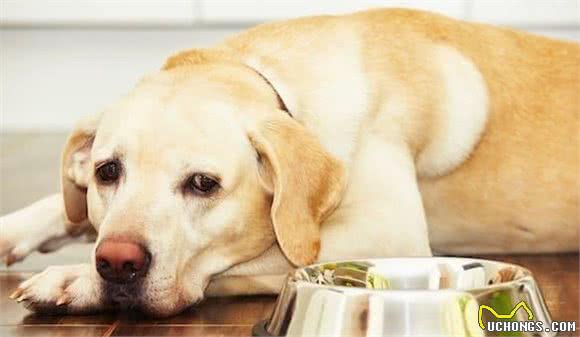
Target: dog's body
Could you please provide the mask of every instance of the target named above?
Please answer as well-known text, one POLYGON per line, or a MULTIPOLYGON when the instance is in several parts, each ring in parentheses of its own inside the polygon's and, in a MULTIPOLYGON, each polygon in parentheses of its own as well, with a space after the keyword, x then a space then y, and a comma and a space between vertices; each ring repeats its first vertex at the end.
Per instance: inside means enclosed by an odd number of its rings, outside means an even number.
MULTIPOLYGON (((466 23, 423 12, 403 10, 376 10, 346 16, 305 18, 256 27, 211 49, 186 51, 169 59, 163 72, 145 79, 128 98, 77 128, 66 145, 63 157, 63 193, 2 219, 1 253, 14 261, 41 247, 53 250, 63 238, 88 231, 90 221, 99 231, 98 244, 118 236, 145 237, 157 261, 172 261, 164 272, 179 273, 178 297, 161 304, 150 293, 138 304, 153 314, 168 315, 198 301, 211 278, 206 294, 219 295, 276 292, 284 275, 293 265, 348 258, 429 255, 434 252, 460 254, 574 251, 578 249, 579 189, 580 46, 489 26, 466 23), (158 171, 169 172, 169 168, 157 168, 158 163, 182 157, 189 151, 202 158, 207 152, 240 154, 222 158, 235 176, 253 177, 230 183, 225 172, 221 180, 224 193, 216 196, 224 204, 244 199, 238 206, 214 206, 202 215, 188 215, 207 223, 224 223, 235 214, 250 220, 227 229, 236 233, 224 238, 223 232, 210 240, 212 229, 184 235, 187 242, 173 247, 188 252, 178 263, 160 252, 178 236, 162 235, 157 244, 147 237, 160 230, 152 226, 161 221, 180 223, 175 210, 164 212, 158 200, 144 195, 157 195, 158 171), (105 192, 93 180, 98 160, 114 143, 125 144, 126 177, 151 182, 151 186, 137 186, 132 179, 118 184, 115 192, 105 192), (247 158, 253 147, 259 156, 256 182, 247 158), (190 127, 208 126, 196 131, 203 144, 187 143, 190 127), (200 287, 193 289, 185 285, 191 272, 204 275, 191 281, 200 287), (191 249, 192 242, 206 242, 201 250, 191 249), (52 223, 64 214, 65 228, 52 223), (247 132, 249 143, 235 136, 247 132), (161 210, 152 215, 147 210, 153 206, 161 210), (119 228, 119 223, 143 224, 119 228), (35 223, 49 217, 52 224, 35 223), (218 250, 220 258, 207 256, 218 250), (226 243, 236 248, 221 248, 226 243)), ((53 308, 60 298, 74 312, 105 308, 102 283, 91 265, 52 268, 23 285, 16 295, 35 308, 53 308)), ((159 264, 152 264, 151 277, 159 273, 159 264)), ((163 231, 180 232, 179 224, 163 231)))

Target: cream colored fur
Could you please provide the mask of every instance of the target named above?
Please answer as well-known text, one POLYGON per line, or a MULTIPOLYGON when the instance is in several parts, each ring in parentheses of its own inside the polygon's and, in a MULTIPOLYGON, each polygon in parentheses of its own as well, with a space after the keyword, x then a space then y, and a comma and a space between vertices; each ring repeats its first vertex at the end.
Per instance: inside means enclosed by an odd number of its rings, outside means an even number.
MULTIPOLYGON (((338 259, 399 256, 427 256, 434 252, 463 254, 578 251, 579 212, 579 138, 580 46, 501 28, 463 22, 428 13, 397 9, 368 11, 350 15, 306 18, 257 26, 210 49, 185 51, 170 58, 161 72, 145 77, 129 95, 73 131, 62 154, 63 193, 1 219, 0 253, 9 263, 23 258, 34 249, 90 230, 89 222, 98 232, 97 242, 115 235, 146 242, 155 259, 136 304, 153 315, 171 315, 207 296, 277 292, 285 274, 296 265, 338 259), (210 199, 184 195, 177 186, 193 172, 211 172, 220 175, 222 188, 210 199), (116 156, 122 161, 126 175, 114 188, 98 185, 94 178, 94 164, 116 156), (53 224, 61 216, 65 227, 53 224)), ((22 284, 13 296, 37 311, 64 307, 70 313, 103 309, 103 283, 92 266, 54 267, 22 284)))

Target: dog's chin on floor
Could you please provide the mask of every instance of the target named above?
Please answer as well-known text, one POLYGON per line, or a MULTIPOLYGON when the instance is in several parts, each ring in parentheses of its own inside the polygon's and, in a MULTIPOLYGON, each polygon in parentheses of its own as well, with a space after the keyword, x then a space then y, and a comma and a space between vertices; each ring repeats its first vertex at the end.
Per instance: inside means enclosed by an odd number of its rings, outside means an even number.
MULTIPOLYGON (((127 285, 111 284, 107 283, 103 285, 103 306, 109 311, 113 311, 123 315, 133 315, 160 318, 164 318, 174 316, 186 311, 202 301, 202 297, 193 303, 166 303, 166 306, 155 305, 155 303, 151 303, 150 299, 143 292, 143 286, 141 282, 137 282, 127 285)), ((164 299, 158 299, 162 302, 164 299)))
POLYGON ((138 282, 128 285, 122 285, 107 283, 103 284, 103 291, 105 306, 114 309, 121 311, 133 311, 140 310, 141 294, 142 282, 138 282))

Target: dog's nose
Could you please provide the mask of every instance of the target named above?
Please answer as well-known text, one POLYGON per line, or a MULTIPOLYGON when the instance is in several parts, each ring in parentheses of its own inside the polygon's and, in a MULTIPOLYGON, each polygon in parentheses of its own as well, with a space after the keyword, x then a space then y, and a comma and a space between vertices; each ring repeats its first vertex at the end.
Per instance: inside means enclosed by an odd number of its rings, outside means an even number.
POLYGON ((145 275, 149 267, 151 259, 151 254, 144 248, 140 245, 132 242, 122 241, 117 241, 110 239, 100 243, 96 250, 96 268, 101 277, 107 281, 120 284, 130 283, 145 275))

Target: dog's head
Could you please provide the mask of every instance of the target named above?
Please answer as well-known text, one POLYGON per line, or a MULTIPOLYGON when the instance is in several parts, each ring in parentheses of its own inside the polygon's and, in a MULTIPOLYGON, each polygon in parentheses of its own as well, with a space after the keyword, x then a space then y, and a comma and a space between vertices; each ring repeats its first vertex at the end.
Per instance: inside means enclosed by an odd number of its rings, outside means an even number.
POLYGON ((344 183, 344 174, 342 166, 324 150, 314 136, 280 108, 279 98, 268 82, 253 69, 234 62, 204 62, 197 60, 194 64, 173 66, 142 80, 130 94, 98 116, 81 122, 68 139, 62 157, 62 185, 67 220, 72 226, 88 221, 98 230, 94 260, 95 268, 99 273, 107 299, 112 302, 126 302, 154 315, 171 315, 200 300, 211 277, 235 265, 258 256, 277 243, 288 260, 295 265, 311 263, 316 259, 319 249, 319 226, 322 220, 339 202, 344 183))

